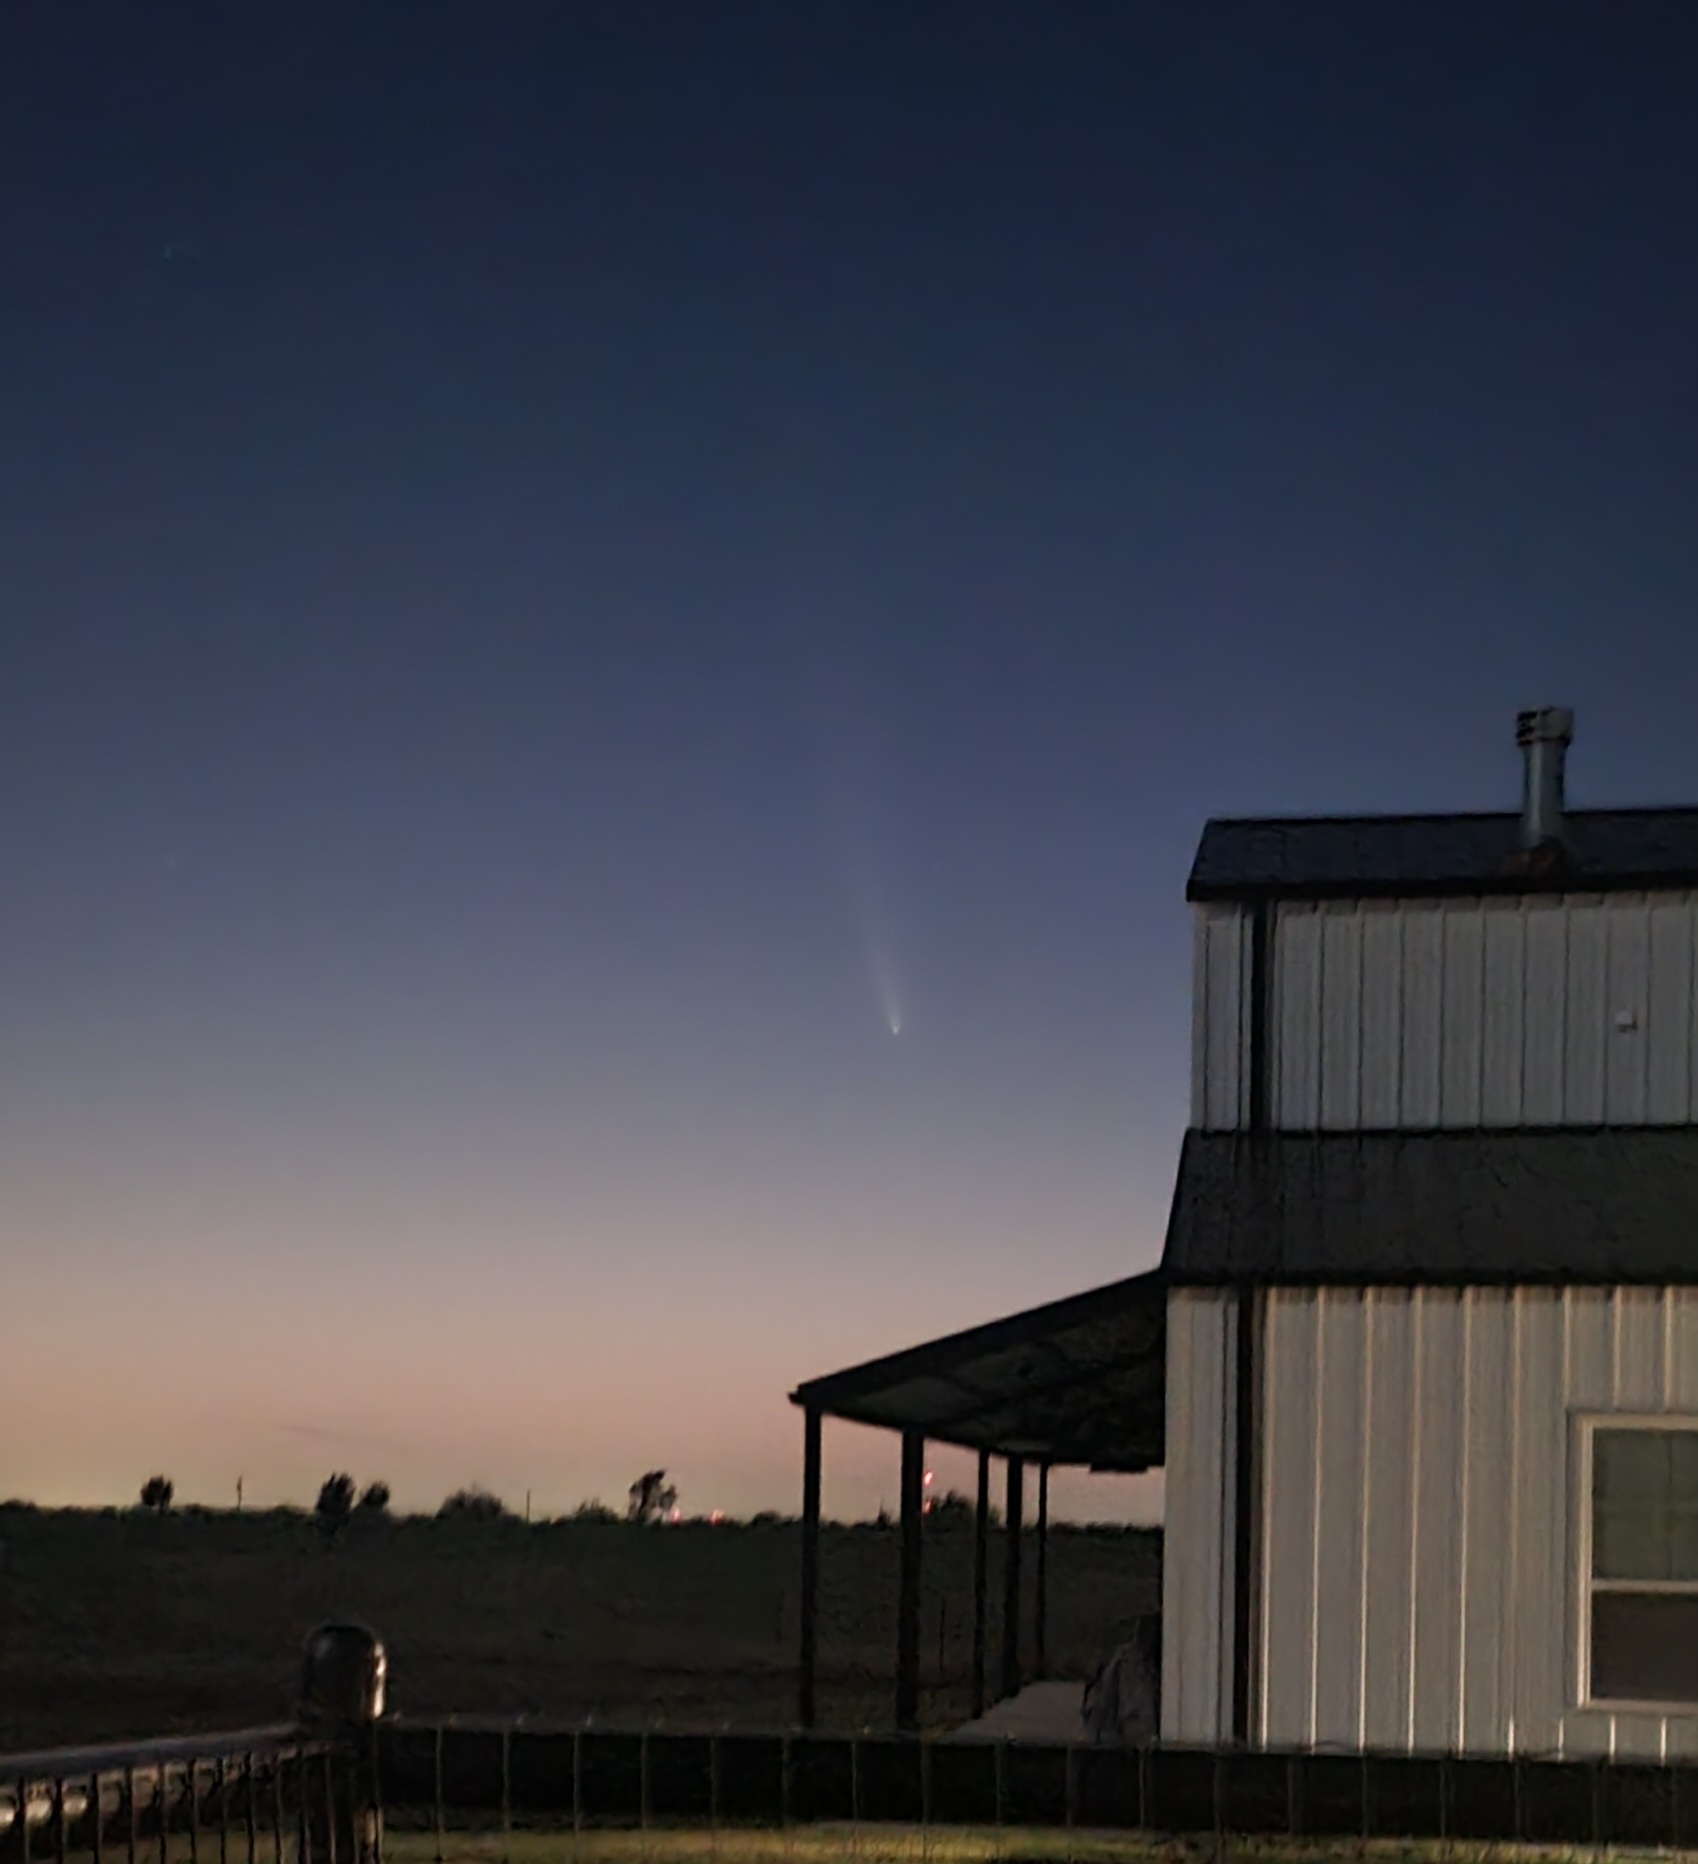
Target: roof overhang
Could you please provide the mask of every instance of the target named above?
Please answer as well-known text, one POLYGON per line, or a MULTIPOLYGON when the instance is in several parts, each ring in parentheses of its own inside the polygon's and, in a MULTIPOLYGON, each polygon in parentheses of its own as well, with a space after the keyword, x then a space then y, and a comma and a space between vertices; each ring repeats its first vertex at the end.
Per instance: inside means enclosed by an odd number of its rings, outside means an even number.
POLYGON ((1688 808, 1570 811, 1565 814, 1563 844, 1530 851, 1520 845, 1520 815, 1501 812, 1403 816, 1212 819, 1204 828, 1186 889, 1192 903, 1474 897, 1683 890, 1698 885, 1698 809, 1688 808))
POLYGON ((1295 1133, 1190 1132, 1185 1141, 1162 1263, 1168 1285, 1331 1283, 1345 1285, 1698 1284, 1698 1126, 1295 1133))
POLYGON ((809 1381, 792 1393, 792 1403, 834 1418, 920 1434, 935 1442, 1063 1466, 1132 1473, 1161 1465, 1165 1450, 1166 1282, 1159 1271, 1151 1271, 809 1381))

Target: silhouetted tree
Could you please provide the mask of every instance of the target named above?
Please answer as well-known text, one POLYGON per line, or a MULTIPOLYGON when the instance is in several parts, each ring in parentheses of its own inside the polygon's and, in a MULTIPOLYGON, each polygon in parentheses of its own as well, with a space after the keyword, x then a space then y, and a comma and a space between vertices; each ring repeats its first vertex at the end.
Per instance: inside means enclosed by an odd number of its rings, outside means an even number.
POLYGON ((507 1512, 504 1503, 487 1489, 474 1485, 454 1492, 446 1499, 439 1510, 439 1517, 485 1520, 501 1519, 507 1512))
POLYGON ((581 1523, 614 1524, 620 1522, 621 1518, 616 1511, 597 1498, 581 1502, 572 1513, 571 1520, 581 1523))
POLYGON ((170 1478, 163 1475, 154 1475, 145 1482, 140 1492, 140 1500, 143 1507, 162 1515, 170 1510, 174 1499, 174 1485, 170 1478))
POLYGON ((380 1479, 369 1483, 359 1498, 359 1507, 364 1512, 378 1514, 386 1513, 391 1503, 391 1492, 389 1486, 380 1479))
POLYGON ((634 1523, 647 1524, 666 1518, 677 1505, 677 1492, 675 1486, 667 1483, 664 1468, 645 1472, 631 1487, 628 1493, 627 1519, 634 1523))
POLYGON ((315 1505, 315 1513, 321 1522, 329 1526, 334 1526, 346 1520, 352 1511, 357 1491, 354 1478, 348 1473, 336 1473, 328 1477, 321 1486, 315 1505))

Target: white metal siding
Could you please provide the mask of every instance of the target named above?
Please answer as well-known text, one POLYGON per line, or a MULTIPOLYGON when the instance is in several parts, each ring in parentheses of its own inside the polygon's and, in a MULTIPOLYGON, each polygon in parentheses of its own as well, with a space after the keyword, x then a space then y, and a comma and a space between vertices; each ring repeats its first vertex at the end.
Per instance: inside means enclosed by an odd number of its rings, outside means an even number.
MULTIPOLYGON (((1263 1465, 1256 1737, 1266 1744, 1660 1756, 1698 1752, 1698 1717, 1579 1709, 1580 1502, 1570 1464, 1576 1415, 1608 1410, 1698 1412, 1698 1289, 1268 1290, 1263 1359, 1263 1465)), ((1191 1373, 1183 1410, 1170 1413, 1170 1465, 1190 1463, 1197 1493, 1168 1528, 1170 1598, 1202 1610, 1201 1587, 1218 1587, 1227 1625, 1225 1514, 1210 1513, 1199 1498, 1228 1464, 1225 1345, 1228 1329, 1217 1319, 1206 1390, 1191 1373), (1194 1593, 1182 1577, 1195 1562, 1187 1531, 1202 1531, 1194 1593)), ((1185 1698, 1184 1738, 1208 1738, 1197 1685, 1223 1673, 1223 1654, 1187 1619, 1166 1673, 1185 1698)), ((1174 1329, 1189 1367, 1199 1365, 1196 1323, 1174 1329)))
MULTIPOLYGON (((1685 1124, 1698 1117, 1698 895, 1675 893, 1427 901, 1288 903, 1276 908, 1272 978, 1271 1112, 1275 1125, 1296 1131, 1487 1126, 1685 1124)), ((1242 1126, 1248 1117, 1249 914, 1240 908, 1212 905, 1197 909, 1192 1124, 1213 1129, 1242 1126)))
POLYGON ((1235 1427, 1231 1388, 1236 1324, 1230 1297, 1202 1291, 1183 1291, 1172 1294, 1168 1304, 1166 1402, 1168 1452, 1165 1475, 1163 1588, 1162 1737, 1168 1741, 1210 1743, 1229 1737, 1231 1713, 1232 1535, 1235 1427))
POLYGON ((1194 921, 1192 1126, 1212 1130, 1238 1128, 1248 1120, 1249 986, 1249 915, 1235 907, 1199 908, 1194 921))

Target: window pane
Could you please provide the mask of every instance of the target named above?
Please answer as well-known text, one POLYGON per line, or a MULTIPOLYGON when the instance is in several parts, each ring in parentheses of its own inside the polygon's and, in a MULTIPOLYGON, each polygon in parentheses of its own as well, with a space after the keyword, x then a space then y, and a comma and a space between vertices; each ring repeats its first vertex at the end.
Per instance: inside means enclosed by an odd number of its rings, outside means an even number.
POLYGON ((1593 1442, 1593 1564, 1596 1577, 1613 1579, 1698 1579, 1698 1430, 1616 1428, 1596 1431, 1593 1442))
POLYGON ((1671 1553, 1671 1532, 1666 1510, 1611 1513, 1600 1507, 1595 1517, 1593 1557, 1595 1577, 1616 1580, 1662 1580, 1670 1577, 1671 1553))
POLYGON ((1593 1594, 1591 1673, 1591 1695, 1599 1700, 1698 1703, 1698 1595, 1653 1595, 1603 1592, 1593 1594))
POLYGON ((1594 1439, 1594 1494, 1599 1502, 1615 1508, 1636 1508, 1666 1497, 1670 1489, 1670 1441, 1676 1433, 1659 1430, 1597 1430, 1594 1439))
POLYGON ((1698 1431, 1678 1430, 1663 1433, 1669 1438, 1671 1499, 1676 1506, 1698 1506, 1698 1431))

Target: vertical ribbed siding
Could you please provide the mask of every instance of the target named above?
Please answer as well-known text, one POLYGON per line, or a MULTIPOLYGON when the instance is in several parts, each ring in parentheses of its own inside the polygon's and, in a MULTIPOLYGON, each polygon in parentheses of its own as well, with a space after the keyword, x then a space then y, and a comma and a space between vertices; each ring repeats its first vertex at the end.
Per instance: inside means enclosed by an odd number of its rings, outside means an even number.
MULTIPOLYGON (((1255 1734, 1266 1744, 1657 1756, 1698 1752, 1698 1717, 1607 1714, 1578 1708, 1579 1503, 1570 1466, 1576 1415, 1601 1411, 1698 1413, 1698 1289, 1415 1289, 1411 1291, 1276 1289, 1267 1294, 1260 1672, 1255 1734)), ((1182 1570, 1192 1562, 1174 1522, 1168 1563, 1182 1570)), ((1219 1534, 1205 1533, 1205 1567, 1219 1534)), ((1185 1428, 1207 1426, 1195 1409, 1185 1428)))
POLYGON ((1395 1454, 1398 1446, 1409 1446, 1416 1340, 1412 1308, 1416 1298, 1408 1290, 1370 1290, 1363 1300, 1370 1342, 1363 1466, 1364 1558, 1359 1588, 1365 1601, 1359 1674, 1362 1697, 1358 1719, 1363 1745, 1384 1750, 1407 1746, 1411 1675, 1412 1552, 1414 1545, 1415 1499, 1408 1450, 1395 1454), (1379 1454, 1382 1444, 1393 1445, 1394 1454, 1379 1454))
POLYGON ((1174 1292, 1168 1307, 1166 1394, 1168 1453, 1165 1473, 1164 1544, 1174 1552, 1163 1560, 1162 1736, 1168 1741, 1213 1743, 1229 1738, 1231 1705, 1232 1521, 1234 1426, 1231 1377, 1236 1336, 1230 1298, 1205 1290, 1174 1292))
POLYGON ((1237 1129, 1248 1122, 1248 1101, 1250 916, 1234 907, 1207 906, 1196 909, 1194 916, 1192 1126, 1205 1130, 1237 1129))
MULTIPOLYGON (((1272 1119, 1281 1128, 1305 1130, 1686 1123, 1698 1108, 1698 898, 1683 894, 1283 905, 1277 909, 1272 985, 1272 1119)), ((1196 909, 1192 1124, 1215 1130, 1247 1123, 1249 919, 1240 909, 1212 905, 1196 909)))

